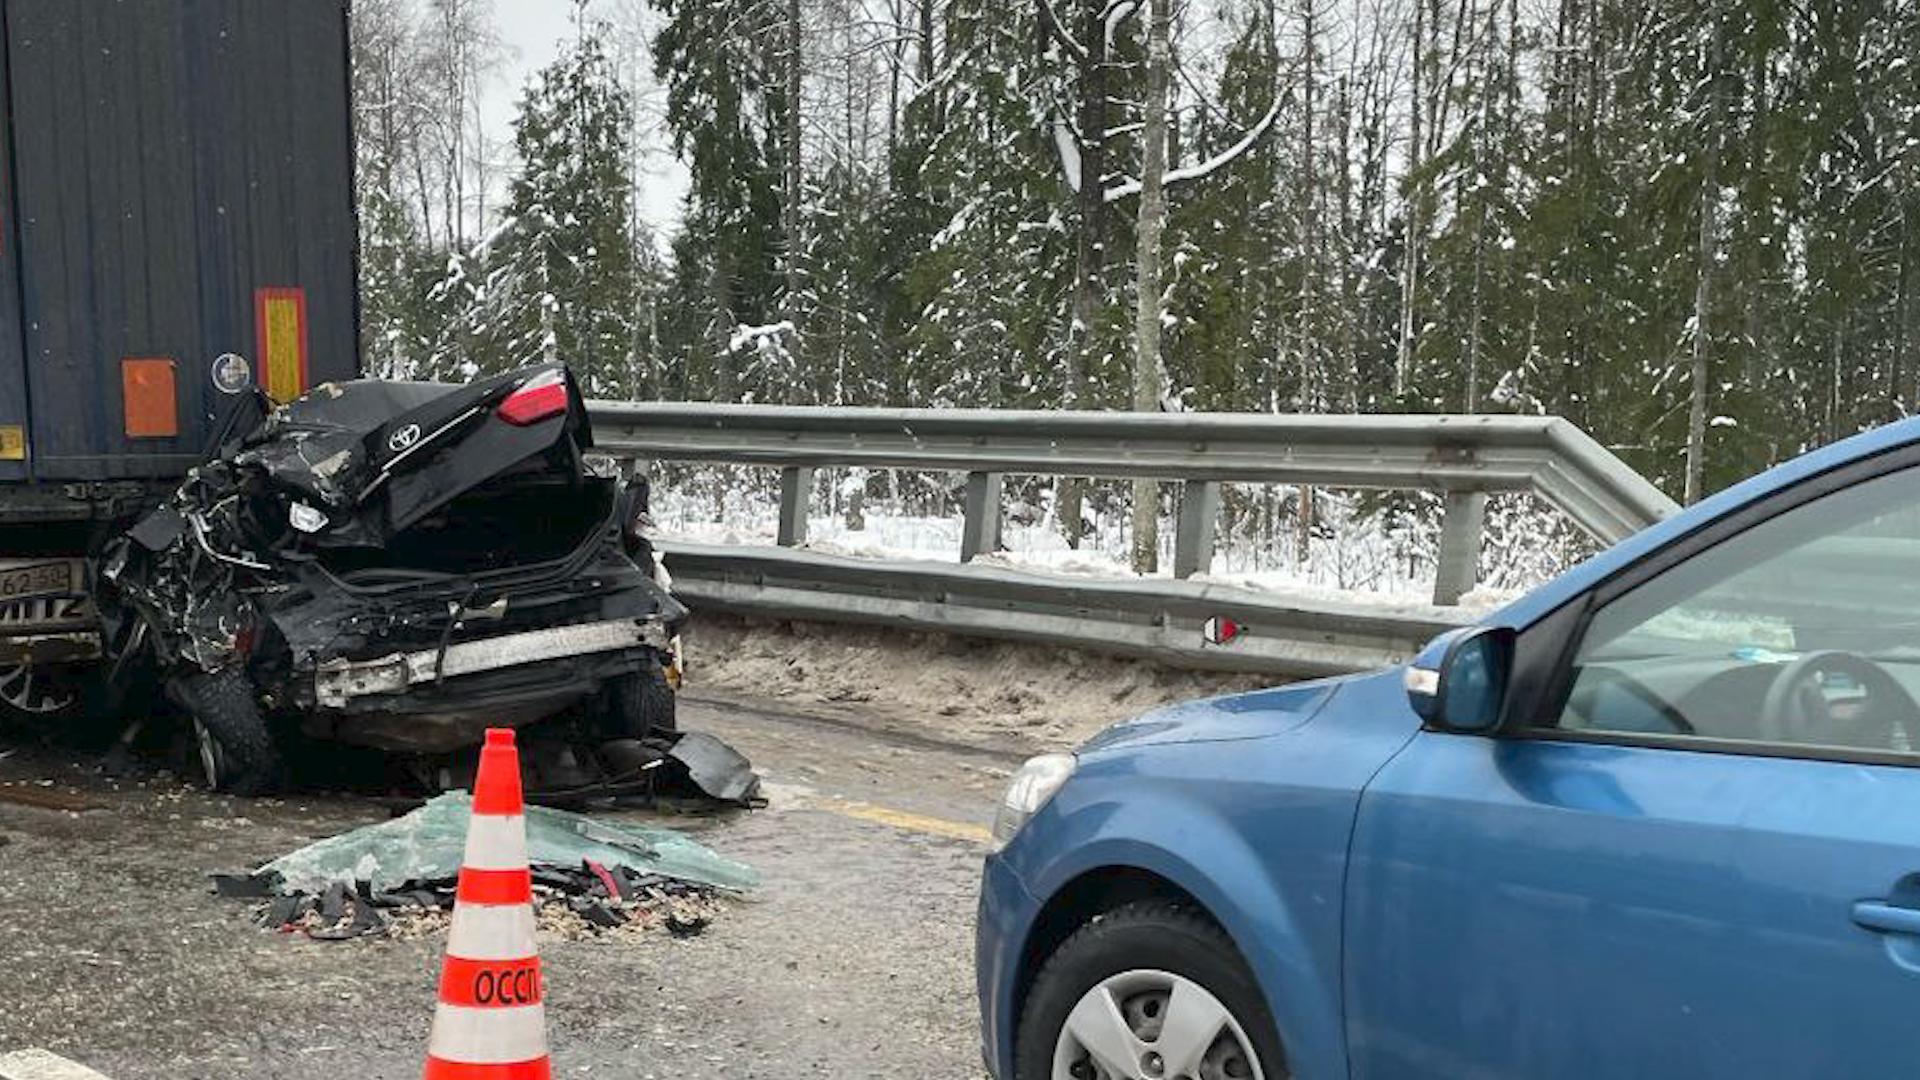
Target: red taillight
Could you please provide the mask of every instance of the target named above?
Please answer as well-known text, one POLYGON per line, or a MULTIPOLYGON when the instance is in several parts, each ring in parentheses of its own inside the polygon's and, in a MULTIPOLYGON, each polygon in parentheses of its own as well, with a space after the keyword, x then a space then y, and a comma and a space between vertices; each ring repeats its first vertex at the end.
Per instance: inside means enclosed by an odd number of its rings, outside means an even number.
POLYGON ((500 402, 497 411, 498 416, 506 422, 518 426, 528 426, 565 413, 569 409, 570 402, 566 379, 562 371, 553 371, 529 379, 500 402))

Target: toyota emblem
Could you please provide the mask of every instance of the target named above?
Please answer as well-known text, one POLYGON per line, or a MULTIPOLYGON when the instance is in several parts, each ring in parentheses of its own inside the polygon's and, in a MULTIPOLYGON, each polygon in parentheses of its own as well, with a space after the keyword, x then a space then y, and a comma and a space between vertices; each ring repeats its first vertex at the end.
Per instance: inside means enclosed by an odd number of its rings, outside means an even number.
POLYGON ((412 447, 419 442, 421 435, 421 430, 418 424, 410 423, 397 429, 389 436, 388 443, 390 449, 396 452, 402 452, 412 447))

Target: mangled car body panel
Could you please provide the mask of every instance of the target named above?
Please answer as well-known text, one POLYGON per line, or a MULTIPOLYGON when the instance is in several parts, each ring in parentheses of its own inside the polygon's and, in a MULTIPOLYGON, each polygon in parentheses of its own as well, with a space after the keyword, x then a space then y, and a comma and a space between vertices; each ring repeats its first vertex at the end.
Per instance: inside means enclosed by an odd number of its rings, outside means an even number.
POLYGON ((641 738, 663 722, 630 715, 637 701, 659 710, 658 682, 675 664, 674 641, 687 612, 658 582, 651 548, 633 540, 631 493, 586 466, 591 430, 572 376, 564 366, 546 364, 464 386, 368 381, 328 384, 278 409, 234 416, 219 447, 162 506, 108 546, 100 566, 101 606, 115 654, 151 656, 171 691, 207 728, 258 726, 252 717, 209 716, 253 692, 264 724, 281 715, 302 735, 387 750, 438 753, 474 744, 485 727, 524 724, 566 713, 609 737, 641 738), (245 677, 241 689, 214 688, 245 677))

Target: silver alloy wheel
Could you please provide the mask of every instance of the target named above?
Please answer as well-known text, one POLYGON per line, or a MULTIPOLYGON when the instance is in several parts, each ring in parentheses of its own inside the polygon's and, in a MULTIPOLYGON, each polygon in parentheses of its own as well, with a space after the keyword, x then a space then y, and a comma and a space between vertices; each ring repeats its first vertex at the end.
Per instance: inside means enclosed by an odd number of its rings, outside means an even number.
POLYGON ((1177 974, 1141 968, 1113 975, 1087 991, 1069 1014, 1055 1044, 1052 1080, 1266 1080, 1256 1050, 1241 1024, 1215 995, 1194 981, 1177 974))
POLYGON ((0 668, 0 701, 19 712, 36 715, 47 715, 59 712, 71 706, 76 699, 76 695, 55 681, 30 661, 23 661, 10 668, 0 668))

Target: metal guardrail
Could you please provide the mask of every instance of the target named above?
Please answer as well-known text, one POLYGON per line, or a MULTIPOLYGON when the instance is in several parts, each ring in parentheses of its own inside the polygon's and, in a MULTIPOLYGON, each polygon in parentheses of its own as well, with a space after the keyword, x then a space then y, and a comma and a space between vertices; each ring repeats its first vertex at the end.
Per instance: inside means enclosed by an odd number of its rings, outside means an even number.
POLYGON ((1395 608, 1321 601, 1306 603, 1256 591, 1200 582, 1087 579, 948 563, 880 561, 777 548, 702 545, 669 541, 662 543, 679 594, 695 607, 773 618, 852 623, 1073 647, 1145 658, 1185 668, 1313 677, 1381 667, 1409 658, 1432 636, 1471 620, 1458 610, 1419 606, 1395 608), (1212 615, 1233 618, 1248 630, 1230 647, 1204 645, 1201 624, 1212 615))
POLYGON ((694 403, 590 403, 589 407, 598 445, 613 456, 640 461, 694 461, 773 467, 782 470, 778 548, 670 545, 681 590, 710 606, 788 617, 876 622, 1132 652, 1186 664, 1303 674, 1368 667, 1397 658, 1459 617, 1432 609, 1406 611, 1314 602, 1185 581, 1211 564, 1221 483, 1239 482, 1436 491, 1446 500, 1434 602, 1450 607, 1474 585, 1488 494, 1531 491, 1598 540, 1610 544, 1677 511, 1678 505, 1583 432, 1559 418, 1499 416, 1171 414, 762 406, 694 403), (1003 481, 1006 474, 1173 480, 1182 484, 1172 581, 1093 582, 965 565, 842 559, 790 550, 804 545, 814 470, 835 465, 949 471, 967 474, 960 563, 998 548, 1003 481), (1198 623, 1209 614, 1229 614, 1263 632, 1233 653, 1198 650, 1198 623))

